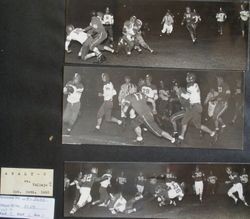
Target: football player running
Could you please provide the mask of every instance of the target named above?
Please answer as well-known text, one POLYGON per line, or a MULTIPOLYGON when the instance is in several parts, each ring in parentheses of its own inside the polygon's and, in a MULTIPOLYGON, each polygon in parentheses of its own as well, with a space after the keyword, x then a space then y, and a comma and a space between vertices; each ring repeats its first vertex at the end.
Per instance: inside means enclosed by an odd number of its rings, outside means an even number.
POLYGON ((201 123, 201 114, 202 112, 201 97, 199 85, 196 82, 196 78, 194 74, 192 73, 187 73, 187 74, 186 78, 187 86, 186 92, 179 91, 179 95, 183 98, 187 100, 189 100, 190 107, 186 109, 186 111, 182 120, 182 128, 181 133, 179 136, 180 143, 184 140, 188 125, 190 121, 192 121, 196 128, 205 132, 209 134, 212 138, 216 136, 216 132, 215 131, 211 131, 208 127, 202 124, 201 123))
POLYGON ((231 167, 226 167, 226 172, 228 175, 229 180, 224 182, 226 183, 224 184, 230 184, 232 185, 230 189, 228 190, 227 195, 234 200, 235 204, 239 203, 238 202, 238 198, 240 199, 244 204, 245 206, 249 206, 245 199, 244 195, 243 194, 243 187, 241 182, 240 177, 238 173, 233 171, 231 167), (238 193, 238 197, 237 199, 237 197, 233 194, 238 193))
POLYGON ((205 175, 200 169, 198 165, 195 168, 195 170, 192 175, 192 177, 194 180, 194 188, 196 196, 199 196, 200 203, 202 203, 203 199, 204 181, 203 183, 205 175))
POLYGON ((223 35, 223 27, 227 18, 227 16, 225 12, 223 10, 221 6, 218 13, 217 11, 216 18, 218 26, 218 33, 221 35, 223 35))
POLYGON ((245 37, 245 33, 247 32, 248 22, 250 16, 250 12, 246 10, 244 4, 241 5, 241 9, 239 13, 239 14, 241 29, 242 37, 245 37))
POLYGON ((166 33, 169 36, 173 31, 174 17, 171 13, 170 10, 167 10, 166 14, 165 15, 162 20, 161 24, 163 25, 163 28, 162 28, 160 36, 161 36, 166 33))

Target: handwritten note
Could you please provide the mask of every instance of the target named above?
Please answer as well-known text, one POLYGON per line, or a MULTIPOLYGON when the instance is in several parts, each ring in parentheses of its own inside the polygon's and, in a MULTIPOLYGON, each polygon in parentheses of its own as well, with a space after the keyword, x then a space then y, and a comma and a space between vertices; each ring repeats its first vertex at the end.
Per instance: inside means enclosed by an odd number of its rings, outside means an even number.
POLYGON ((53 170, 51 169, 37 169, 17 168, 1 168, 1 183, 0 194, 7 195, 15 195, 36 196, 53 196, 53 170))
POLYGON ((6 196, 0 195, 0 218, 6 218, 39 219, 53 219, 54 217, 54 208, 55 202, 54 198, 43 198, 35 197, 13 196, 6 196))

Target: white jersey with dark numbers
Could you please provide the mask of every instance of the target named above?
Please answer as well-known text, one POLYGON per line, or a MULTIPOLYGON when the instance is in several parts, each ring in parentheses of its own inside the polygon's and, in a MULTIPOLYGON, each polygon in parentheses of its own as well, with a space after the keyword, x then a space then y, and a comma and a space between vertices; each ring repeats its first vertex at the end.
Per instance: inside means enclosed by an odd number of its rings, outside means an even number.
POLYGON ((65 87, 71 87, 73 88, 73 92, 68 94, 67 101, 72 104, 79 102, 80 102, 81 96, 84 89, 83 85, 81 83, 77 84, 75 84, 71 81, 69 81, 66 85, 65 87))
POLYGON ((116 90, 115 90, 113 85, 112 82, 107 82, 109 83, 105 83, 103 86, 103 93, 104 101, 112 101, 114 96, 117 94, 116 90))
POLYGON ((102 178, 104 178, 106 179, 100 182, 101 187, 106 188, 111 184, 111 180, 112 176, 111 174, 103 174, 102 178))
POLYGON ((242 21, 247 21, 250 15, 249 11, 243 10, 241 11, 240 12, 240 17, 242 21))
POLYGON ((111 14, 104 14, 103 21, 101 22, 105 25, 113 25, 114 23, 114 16, 111 14))
POLYGON ((146 97, 150 98, 154 100, 157 100, 158 98, 158 92, 156 86, 151 84, 152 85, 143 85, 141 88, 142 93, 146 95, 146 97))
POLYGON ((163 18, 162 22, 167 25, 172 25, 174 22, 173 15, 172 17, 169 13, 169 15, 165 15, 163 18))
POLYGON ((185 99, 189 100, 189 101, 191 105, 199 103, 198 104, 202 103, 201 102, 200 89, 197 83, 192 83, 194 84, 189 84, 187 87, 187 91, 186 93, 182 93, 181 96, 182 97, 185 99))
MULTIPOLYGON (((88 37, 87 33, 84 32, 82 28, 75 28, 66 38, 66 43, 68 40, 68 43, 72 41, 76 41, 80 43, 81 44, 82 44, 86 41, 88 37)), ((64 48, 67 50, 69 48, 64 48)), ((66 47, 66 45, 64 46, 66 47)))
POLYGON ((226 18, 227 20, 227 15, 223 12, 218 12, 216 15, 217 22, 225 22, 226 18))

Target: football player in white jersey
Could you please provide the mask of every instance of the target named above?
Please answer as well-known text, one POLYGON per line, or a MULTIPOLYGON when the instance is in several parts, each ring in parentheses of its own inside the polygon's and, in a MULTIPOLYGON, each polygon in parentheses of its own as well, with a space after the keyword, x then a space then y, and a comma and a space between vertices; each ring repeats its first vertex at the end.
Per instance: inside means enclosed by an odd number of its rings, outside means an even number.
POLYGON ((227 16, 225 12, 223 10, 221 6, 219 9, 219 12, 216 13, 216 18, 218 26, 218 33, 221 35, 223 35, 223 27, 227 18, 227 16))
POLYGON ((233 172, 231 167, 226 167, 226 173, 228 174, 229 180, 225 181, 225 184, 231 184, 231 186, 229 190, 228 191, 227 195, 234 200, 235 204, 237 204, 238 203, 238 198, 242 201, 243 202, 245 206, 249 206, 245 199, 244 195, 243 194, 243 187, 240 178, 239 174, 237 172, 233 172), (238 197, 237 199, 236 195, 235 197, 235 193, 238 193, 238 197))
POLYGON ((106 7, 102 22, 105 28, 108 35, 108 44, 109 42, 110 46, 114 46, 112 44, 114 40, 113 32, 114 18, 113 14, 111 14, 110 9, 109 7, 106 7))
POLYGON ((202 124, 201 123, 201 114, 202 112, 201 97, 199 85, 196 82, 196 76, 192 73, 187 73, 186 79, 187 85, 187 87, 186 92, 179 91, 180 93, 179 95, 183 98, 187 100, 189 100, 190 106, 190 107, 186 109, 186 111, 182 120, 182 128, 181 133, 178 138, 179 138, 180 142, 184 140, 185 134, 187 130, 188 124, 191 120, 192 121, 196 128, 205 132, 206 133, 208 133, 211 137, 215 137, 216 133, 216 132, 211 130, 206 126, 202 124))
POLYGON ((244 37, 246 32, 247 32, 248 22, 250 16, 250 12, 247 10, 246 10, 244 5, 242 3, 241 8, 241 9, 239 13, 240 17, 241 29, 242 37, 244 37))
POLYGON ((162 28, 160 36, 163 36, 161 35, 166 33, 169 36, 172 32, 173 31, 174 17, 171 13, 170 10, 167 10, 167 12, 163 18, 161 23, 163 26, 163 28, 162 28))
POLYGON ((81 82, 81 76, 77 73, 76 72, 72 80, 67 83, 63 89, 63 92, 66 96, 67 94, 67 104, 65 110, 64 108, 63 117, 63 123, 65 126, 67 130, 66 134, 69 135, 70 135, 72 129, 78 117, 80 111, 81 103, 81 99, 82 93, 84 89, 83 85, 81 82))
POLYGON ((110 78, 108 74, 106 73, 102 73, 101 78, 102 76, 103 87, 102 92, 100 92, 99 91, 98 96, 103 98, 104 102, 103 103, 99 109, 97 115, 97 119, 96 130, 100 130, 104 115, 105 117, 105 121, 110 122, 116 123, 119 125, 123 124, 122 123, 122 121, 112 116, 113 104, 113 99, 116 94, 117 96, 117 93, 114 87, 112 81, 111 83, 110 78))

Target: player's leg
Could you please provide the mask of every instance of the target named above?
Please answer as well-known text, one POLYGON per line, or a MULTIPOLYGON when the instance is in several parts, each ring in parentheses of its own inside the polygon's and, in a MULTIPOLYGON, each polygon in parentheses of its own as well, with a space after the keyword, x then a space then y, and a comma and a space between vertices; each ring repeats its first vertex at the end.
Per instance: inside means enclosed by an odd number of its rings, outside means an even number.
POLYGON ((106 101, 105 108, 104 106, 105 116, 105 121, 110 122, 117 123, 119 125, 123 124, 122 123, 122 121, 112 116, 113 104, 113 102, 111 101, 106 101))
POLYGON ((235 203, 236 205, 238 200, 234 194, 237 190, 234 184, 229 190, 228 189, 227 195, 235 201, 235 203))
POLYGON ((167 30, 167 26, 164 22, 163 27, 164 28, 162 28, 160 36, 162 36, 162 34, 165 34, 167 30))
POLYGON ((242 37, 246 36, 245 35, 245 23, 242 19, 241 22, 241 29, 242 37))
POLYGON ((187 28, 190 34, 192 41, 195 42, 196 41, 195 32, 193 31, 195 31, 192 25, 193 24, 187 24, 187 28))
POLYGON ((101 62, 105 60, 105 58, 102 54, 98 48, 98 47, 107 37, 107 33, 105 32, 106 33, 101 33, 96 36, 93 40, 90 45, 90 50, 96 53, 97 59, 97 61, 101 62))
POLYGON ((77 210, 83 207, 86 203, 87 198, 90 193, 90 190, 91 189, 82 187, 81 189, 80 187, 80 197, 77 203, 72 209, 70 212, 70 214, 72 214, 76 213, 77 210))
POLYGON ((174 114, 170 117, 170 121, 173 127, 174 131, 174 136, 177 135, 178 135, 177 122, 179 120, 183 118, 185 113, 185 111, 181 110, 183 111, 180 111, 174 114))
POLYGON ((139 45, 146 49, 152 53, 154 52, 154 50, 150 48, 150 46, 146 43, 141 34, 138 34, 136 37, 139 43, 139 45))
POLYGON ((101 125, 102 123, 102 119, 105 114, 105 103, 106 105, 105 100, 98 111, 97 116, 97 123, 95 128, 98 130, 100 130, 101 125))
POLYGON ((242 103, 238 101, 236 101, 235 104, 234 115, 232 120, 231 122, 233 125, 241 114, 242 116, 242 111, 243 107, 242 103))
POLYGON ((237 191, 239 199, 244 203, 244 205, 248 206, 248 205, 243 194, 243 188, 242 183, 238 183, 237 185, 236 183, 237 189, 237 191))
POLYGON ((81 105, 79 101, 78 103, 74 103, 72 106, 72 111, 71 118, 69 122, 68 132, 69 130, 69 133, 72 129, 72 128, 74 125, 78 117, 80 111, 80 107, 81 105))
POLYGON ((181 129, 181 133, 178 137, 179 140, 183 141, 185 137, 185 133, 186 133, 189 121, 192 119, 192 108, 191 108, 187 110, 186 111, 184 114, 182 121, 181 129))
POLYGON ((101 44, 101 45, 98 46, 98 49, 102 51, 107 51, 111 53, 114 53, 114 49, 106 45, 101 44))
POLYGON ((168 25, 167 28, 167 35, 170 35, 173 31, 173 25, 168 25))
POLYGON ((64 110, 63 115, 63 122, 64 124, 68 124, 70 120, 71 112, 71 104, 68 102, 64 110))
POLYGON ((199 197, 201 203, 203 200, 203 195, 204 185, 202 180, 200 183, 200 192, 199 197))

